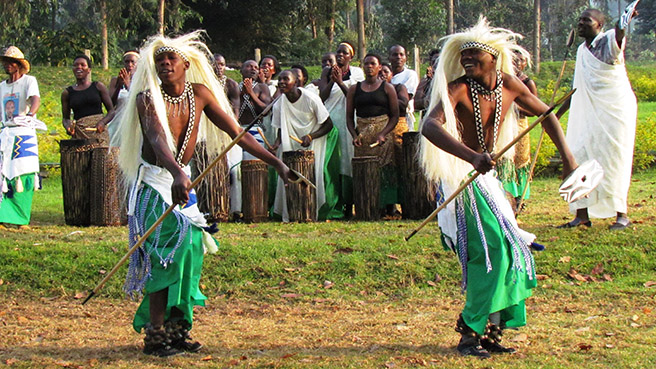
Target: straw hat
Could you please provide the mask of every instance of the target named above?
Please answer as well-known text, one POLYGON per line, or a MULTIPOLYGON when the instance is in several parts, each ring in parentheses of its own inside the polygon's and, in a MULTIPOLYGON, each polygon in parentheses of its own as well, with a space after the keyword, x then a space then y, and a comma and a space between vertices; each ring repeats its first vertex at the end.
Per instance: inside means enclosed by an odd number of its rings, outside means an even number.
POLYGON ((24 55, 20 49, 14 46, 10 46, 5 50, 4 55, 0 55, 0 62, 9 61, 14 61, 19 63, 24 71, 24 73, 28 73, 30 70, 30 64, 24 57, 24 55))

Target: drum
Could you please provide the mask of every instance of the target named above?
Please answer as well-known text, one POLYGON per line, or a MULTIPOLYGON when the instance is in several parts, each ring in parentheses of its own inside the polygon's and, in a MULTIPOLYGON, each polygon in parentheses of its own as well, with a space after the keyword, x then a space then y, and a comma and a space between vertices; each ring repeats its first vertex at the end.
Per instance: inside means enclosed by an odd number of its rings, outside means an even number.
POLYGON ((93 148, 98 147, 98 142, 95 140, 68 139, 60 141, 60 158, 62 174, 61 178, 62 182, 63 199, 65 222, 67 225, 78 226, 86 226, 90 225, 90 204, 89 200, 90 192, 90 177, 93 148))
POLYGON ((261 222, 268 220, 268 168, 267 164, 260 160, 245 160, 241 162, 242 190, 242 211, 245 222, 261 222))
MULTIPOLYGON (((286 196, 287 208, 290 222, 313 222, 317 220, 317 214, 316 191, 308 185, 301 182, 302 183, 289 183, 286 189, 286 196)), ((307 178, 311 182, 316 184, 315 173, 314 152, 310 150, 298 150, 294 151, 283 152, 283 161, 289 168, 297 171, 307 178)))
POLYGON ((381 182, 380 165, 380 159, 376 156, 362 156, 352 158, 353 182, 353 195, 355 210, 355 219, 358 220, 372 221, 379 220, 381 215, 380 198, 380 186, 381 182))
POLYGON ((435 191, 432 187, 429 191, 429 183, 422 169, 417 156, 418 147, 421 137, 420 132, 407 132, 403 134, 403 158, 401 170, 403 184, 402 209, 402 215, 404 219, 423 219, 430 214, 436 207, 434 196, 435 191))
POLYGON ((91 225, 100 226, 118 226, 124 223, 126 219, 126 204, 123 200, 124 191, 121 191, 122 185, 120 169, 118 165, 119 147, 98 147, 91 150, 91 163, 89 196, 91 205, 90 210, 90 221, 91 225))
MULTIPOLYGON (((224 156, 210 171, 200 182, 196 188, 199 209, 202 213, 206 214, 206 218, 209 223, 228 221, 230 207, 229 198, 229 170, 226 156, 224 156)), ((192 178, 196 178, 210 163, 205 146, 205 142, 199 142, 196 147, 192 168, 192 178)))

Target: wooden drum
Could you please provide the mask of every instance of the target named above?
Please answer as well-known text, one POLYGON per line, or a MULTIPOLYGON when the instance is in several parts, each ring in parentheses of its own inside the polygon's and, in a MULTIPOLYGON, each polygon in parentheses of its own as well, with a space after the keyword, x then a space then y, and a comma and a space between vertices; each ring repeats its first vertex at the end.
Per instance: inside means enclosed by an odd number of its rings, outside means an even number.
POLYGON ((118 163, 119 147, 99 147, 93 149, 91 155, 90 187, 89 191, 91 208, 90 209, 90 221, 92 225, 101 226, 116 226, 121 225, 126 218, 126 203, 123 201, 121 187, 122 189, 121 175, 118 163))
MULTIPOLYGON (((206 218, 209 223, 218 222, 227 222, 229 215, 229 195, 230 191, 229 182, 229 170, 226 156, 224 156, 210 171, 200 182, 196 188, 199 209, 202 213, 206 214, 206 218)), ((195 178, 211 163, 208 157, 204 142, 199 142, 196 147, 192 169, 192 178, 195 178)))
POLYGON ((363 156, 352 158, 353 180, 353 195, 355 210, 355 220, 375 221, 380 219, 380 187, 381 183, 380 160, 377 156, 363 156))
POLYGON ((266 163, 260 160, 245 160, 241 162, 242 190, 242 211, 245 222, 261 222, 268 220, 268 167, 266 163))
POLYGON ((89 200, 90 192, 90 179, 92 156, 92 149, 98 145, 97 141, 73 139, 60 140, 60 158, 62 174, 62 185, 65 222, 67 225, 78 226, 86 226, 90 225, 90 204, 89 200))
POLYGON ((404 219, 423 219, 431 213, 436 207, 436 203, 434 197, 435 190, 433 187, 429 192, 429 183, 422 169, 417 156, 418 147, 421 137, 420 132, 407 132, 403 134, 403 159, 401 171, 403 183, 402 210, 402 215, 404 219))
MULTIPOLYGON (((290 222, 313 222, 317 220, 317 214, 316 191, 308 185, 301 182, 302 183, 289 183, 286 189, 286 199, 289 218, 290 222)), ((307 178, 308 180, 316 185, 314 157, 314 152, 310 150, 298 150, 294 151, 283 152, 283 161, 289 168, 297 171, 307 178)))

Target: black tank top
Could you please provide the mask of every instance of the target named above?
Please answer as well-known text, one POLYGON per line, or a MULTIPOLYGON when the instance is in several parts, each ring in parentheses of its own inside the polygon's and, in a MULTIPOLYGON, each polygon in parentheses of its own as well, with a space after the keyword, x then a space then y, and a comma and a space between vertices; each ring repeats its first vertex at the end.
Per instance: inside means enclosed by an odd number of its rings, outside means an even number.
POLYGON ((96 82, 92 82, 90 86, 87 89, 79 91, 75 90, 72 86, 67 87, 69 102, 69 106, 73 111, 73 118, 77 120, 84 117, 103 113, 102 108, 102 101, 100 93, 96 86, 96 82))
POLYGON ((354 99, 354 106, 358 117, 366 118, 390 114, 388 97, 385 91, 385 82, 381 83, 379 88, 371 92, 367 92, 361 89, 361 82, 358 82, 356 88, 354 99))

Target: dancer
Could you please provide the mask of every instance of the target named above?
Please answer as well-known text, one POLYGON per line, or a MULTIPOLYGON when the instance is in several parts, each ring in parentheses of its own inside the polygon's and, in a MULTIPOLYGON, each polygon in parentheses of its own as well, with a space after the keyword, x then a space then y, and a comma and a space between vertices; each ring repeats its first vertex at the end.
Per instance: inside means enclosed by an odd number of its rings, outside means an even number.
MULTIPOLYGON (((549 109, 514 75, 512 60, 514 51, 528 53, 514 42, 520 35, 501 28, 490 28, 486 20, 482 17, 477 25, 465 31, 445 37, 441 55, 434 76, 429 113, 422 123, 421 132, 425 137, 420 144, 420 157, 428 178, 439 185, 438 203, 451 195, 467 177, 472 168, 483 174, 477 178, 451 203, 437 215, 445 246, 457 253, 462 267, 462 287, 466 292, 466 302, 455 329, 462 335, 456 350, 463 355, 489 357, 491 352, 511 353, 516 350, 500 345, 500 338, 505 327, 519 327, 526 324, 526 312, 524 302, 536 285, 534 261, 529 248, 536 236, 518 228, 511 207, 493 170, 498 159, 492 156, 496 148, 502 147, 511 141, 516 120, 513 102, 533 114, 541 114, 549 109)), ((557 119, 552 113, 542 125, 562 155, 565 175, 577 165, 565 143, 565 139, 557 119)), ((504 156, 512 159, 515 153, 510 149, 504 156)))
MULTIPOLYGON (((199 41, 200 32, 196 31, 173 39, 162 36, 151 37, 141 51, 142 58, 133 79, 125 109, 120 112, 122 121, 119 131, 121 152, 119 161, 129 188, 129 210, 130 244, 134 245, 138 239, 172 203, 181 206, 169 214, 131 259, 125 289, 131 295, 143 292, 145 296, 134 317, 133 326, 138 333, 145 328, 144 353, 161 357, 177 354, 183 351, 196 352, 202 345, 191 340, 188 333, 192 326, 194 305, 203 305, 206 298, 198 288, 204 251, 216 251, 215 241, 203 228, 207 225, 196 204, 195 192, 189 189, 191 182, 189 164, 197 141, 205 141, 208 155, 217 155, 230 137, 235 137, 241 130, 229 112, 230 106, 209 62, 211 55, 206 45, 199 41)), ((238 144, 275 168, 285 184, 290 174, 289 169, 279 160, 263 148, 248 134, 238 144)))

